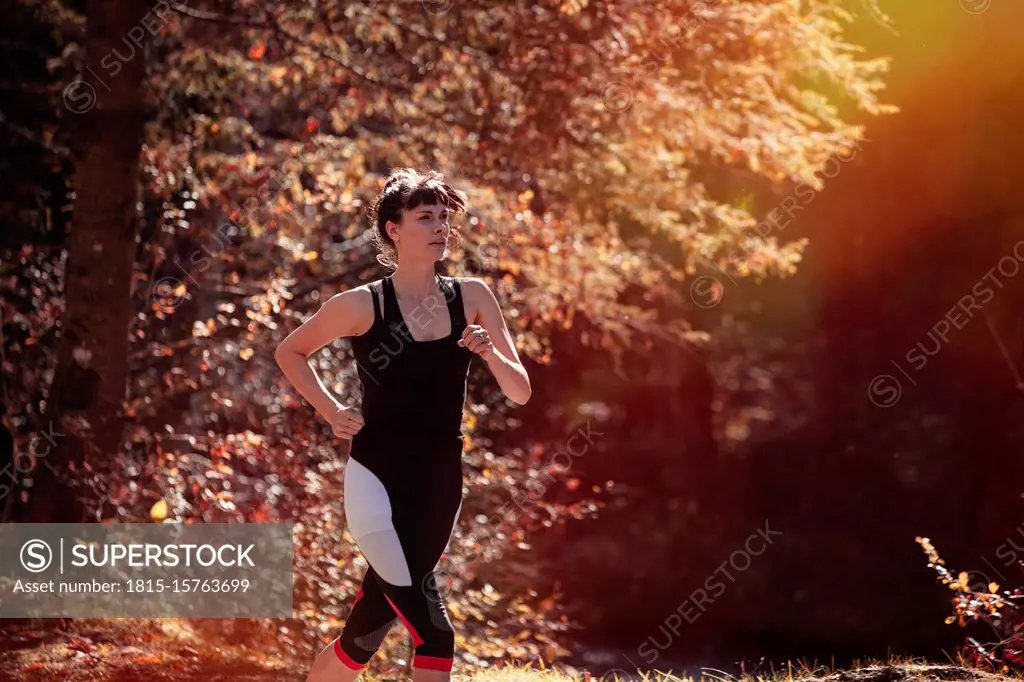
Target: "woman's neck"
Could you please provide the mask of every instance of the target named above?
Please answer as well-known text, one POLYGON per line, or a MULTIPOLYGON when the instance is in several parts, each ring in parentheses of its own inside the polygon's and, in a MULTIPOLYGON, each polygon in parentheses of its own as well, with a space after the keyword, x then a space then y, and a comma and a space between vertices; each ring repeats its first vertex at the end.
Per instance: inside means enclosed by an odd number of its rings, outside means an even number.
POLYGON ((437 278, 433 263, 429 263, 427 267, 407 266, 396 269, 392 276, 397 295, 408 300, 422 301, 438 293, 436 284, 437 278))

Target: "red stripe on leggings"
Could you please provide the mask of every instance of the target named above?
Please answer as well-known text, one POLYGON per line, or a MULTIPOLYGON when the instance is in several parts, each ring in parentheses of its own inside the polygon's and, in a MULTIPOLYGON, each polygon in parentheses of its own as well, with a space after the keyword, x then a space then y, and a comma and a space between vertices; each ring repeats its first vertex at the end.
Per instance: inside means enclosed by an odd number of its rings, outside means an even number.
POLYGON ((334 651, 343 664, 354 670, 361 670, 365 665, 357 662, 347 655, 341 646, 340 638, 335 640, 334 651))
POLYGON ((414 648, 425 642, 412 625, 399 610, 386 594, 385 597, 396 613, 413 637, 413 646, 414 648))
POLYGON ((453 659, 449 658, 433 657, 427 656, 415 655, 413 659, 413 668, 427 669, 450 672, 453 664, 453 659))

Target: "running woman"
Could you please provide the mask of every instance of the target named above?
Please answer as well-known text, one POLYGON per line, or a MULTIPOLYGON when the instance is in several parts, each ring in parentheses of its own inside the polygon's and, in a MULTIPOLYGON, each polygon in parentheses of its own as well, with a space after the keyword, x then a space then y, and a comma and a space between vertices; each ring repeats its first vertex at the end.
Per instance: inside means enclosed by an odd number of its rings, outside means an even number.
POLYGON ((414 641, 413 682, 449 681, 456 638, 433 572, 453 533, 462 503, 462 417, 469 363, 475 353, 487 364, 507 398, 524 405, 531 396, 530 380, 518 356, 497 301, 488 286, 479 279, 439 277, 434 264, 444 257, 453 233, 449 219, 467 210, 466 195, 452 188, 440 173, 402 169, 391 172, 372 209, 377 261, 393 269, 392 275, 335 295, 279 345, 274 356, 288 379, 332 426, 335 435, 352 441, 344 476, 344 505, 349 530, 369 565, 341 635, 318 655, 306 682, 349 682, 357 678, 396 621, 401 620, 414 641), (307 358, 337 337, 350 337, 362 393, 361 406, 343 405, 326 389, 307 358))

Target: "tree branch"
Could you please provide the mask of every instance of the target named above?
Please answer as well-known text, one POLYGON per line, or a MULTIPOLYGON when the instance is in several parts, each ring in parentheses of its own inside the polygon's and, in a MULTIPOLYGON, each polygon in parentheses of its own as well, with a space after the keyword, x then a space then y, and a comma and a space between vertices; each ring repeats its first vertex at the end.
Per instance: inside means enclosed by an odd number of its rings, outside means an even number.
POLYGON ((63 158, 69 158, 71 153, 69 148, 59 143, 47 142, 31 130, 12 121, 0 112, 0 123, 4 124, 13 131, 32 142, 54 153, 63 158))
POLYGON ((379 86, 385 86, 390 89, 407 94, 411 94, 411 88, 403 83, 389 80, 385 81, 373 76, 361 67, 350 62, 331 50, 306 39, 302 36, 292 33, 284 28, 275 16, 267 10, 268 25, 283 42, 290 41, 311 50, 319 55, 340 65, 348 71, 363 80, 379 86))
POLYGON ((190 8, 182 4, 172 3, 170 8, 183 15, 200 20, 237 25, 264 28, 270 28, 267 23, 247 17, 238 17, 190 8))

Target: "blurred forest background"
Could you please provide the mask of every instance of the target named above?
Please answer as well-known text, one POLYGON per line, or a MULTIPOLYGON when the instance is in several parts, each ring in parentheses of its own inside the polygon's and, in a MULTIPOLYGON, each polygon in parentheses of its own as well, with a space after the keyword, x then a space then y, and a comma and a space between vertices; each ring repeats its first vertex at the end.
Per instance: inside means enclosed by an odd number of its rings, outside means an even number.
MULTIPOLYGON (((272 359, 275 345, 333 294, 384 275, 369 241, 367 208, 392 166, 435 167, 468 193, 473 209, 459 227, 464 243, 439 265, 449 274, 484 278, 496 292, 534 383, 530 404, 513 410, 481 363, 473 365, 467 411, 467 499, 453 550, 443 561, 462 666, 484 666, 499 660, 600 661, 619 669, 671 614, 760 528, 780 533, 664 651, 665 660, 716 662, 805 655, 843 659, 894 652, 939 656, 964 637, 944 620, 950 604, 914 537, 927 536, 952 563, 977 570, 973 578, 1015 584, 1022 576, 1006 542, 1021 542, 1024 409, 1024 192, 1023 4, 1010 0, 754 0, 342 2, 10 0, 0 24, 0 276, 3 416, 0 443, 4 521, 297 522, 296 619, 219 623, 218 635, 307 657, 338 634, 365 566, 347 534, 340 497, 345 448, 284 379, 272 359)), ((348 342, 339 339, 311 359, 343 401, 358 401, 348 342)), ((406 632, 395 627, 386 646, 399 652, 406 632)))

